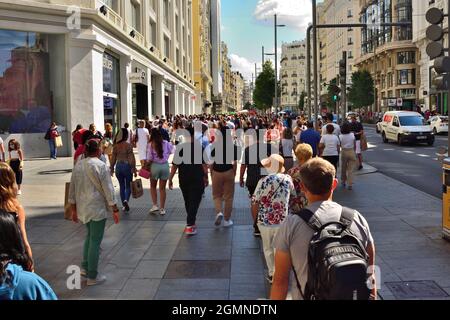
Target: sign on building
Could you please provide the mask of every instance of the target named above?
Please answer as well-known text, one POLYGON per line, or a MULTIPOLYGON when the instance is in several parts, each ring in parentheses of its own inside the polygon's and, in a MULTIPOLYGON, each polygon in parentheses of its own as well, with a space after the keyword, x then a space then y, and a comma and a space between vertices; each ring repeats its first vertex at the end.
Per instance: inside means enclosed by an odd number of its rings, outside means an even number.
POLYGON ((128 76, 130 84, 131 83, 144 84, 146 80, 146 72, 142 71, 143 72, 131 73, 128 76))

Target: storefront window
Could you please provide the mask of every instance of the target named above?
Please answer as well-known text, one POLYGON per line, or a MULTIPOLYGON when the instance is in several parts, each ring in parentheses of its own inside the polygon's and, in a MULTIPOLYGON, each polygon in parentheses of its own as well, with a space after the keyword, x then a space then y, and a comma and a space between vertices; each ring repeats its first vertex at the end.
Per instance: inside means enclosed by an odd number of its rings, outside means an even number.
POLYGON ((47 45, 46 36, 37 33, 0 30, 0 133, 41 133, 47 130, 52 118, 52 104, 50 88, 49 55, 47 51, 47 45))
POLYGON ((110 54, 104 52, 103 59, 103 80, 104 102, 104 118, 105 124, 110 123, 113 127, 114 131, 120 128, 120 98, 119 100, 120 85, 119 60, 110 54))

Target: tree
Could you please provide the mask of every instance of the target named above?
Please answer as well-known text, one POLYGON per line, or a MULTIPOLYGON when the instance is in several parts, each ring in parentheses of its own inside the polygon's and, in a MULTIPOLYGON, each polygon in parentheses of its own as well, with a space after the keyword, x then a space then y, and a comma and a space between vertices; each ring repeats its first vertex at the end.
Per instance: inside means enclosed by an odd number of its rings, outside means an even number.
POLYGON ((245 111, 246 110, 250 110, 252 108, 252 104, 250 102, 246 102, 244 106, 245 111))
POLYGON ((352 76, 352 85, 349 91, 348 100, 352 103, 354 107, 359 109, 368 106, 372 105, 374 102, 374 82, 372 77, 369 71, 365 70, 361 70, 353 73, 352 76))
POLYGON ((271 61, 266 61, 263 66, 263 70, 258 76, 255 83, 255 87, 254 91, 253 96, 254 103, 257 109, 261 110, 265 110, 271 107, 273 104, 275 85, 275 72, 271 61))
POLYGON ((307 95, 305 91, 302 91, 302 92, 299 99, 299 104, 298 106, 300 111, 304 111, 305 105, 305 99, 307 96, 307 95))

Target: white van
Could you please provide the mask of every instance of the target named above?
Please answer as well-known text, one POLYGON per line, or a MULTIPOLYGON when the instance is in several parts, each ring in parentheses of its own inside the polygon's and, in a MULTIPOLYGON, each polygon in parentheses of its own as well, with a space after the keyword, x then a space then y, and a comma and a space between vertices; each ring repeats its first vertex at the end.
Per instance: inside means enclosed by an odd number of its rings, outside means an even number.
POLYGON ((434 145, 435 138, 431 128, 427 123, 424 117, 420 114, 416 112, 406 111, 391 111, 385 113, 382 121, 379 125, 382 137, 384 143, 388 143, 390 141, 396 141, 400 146, 408 142, 415 143, 426 143, 430 146, 434 145))

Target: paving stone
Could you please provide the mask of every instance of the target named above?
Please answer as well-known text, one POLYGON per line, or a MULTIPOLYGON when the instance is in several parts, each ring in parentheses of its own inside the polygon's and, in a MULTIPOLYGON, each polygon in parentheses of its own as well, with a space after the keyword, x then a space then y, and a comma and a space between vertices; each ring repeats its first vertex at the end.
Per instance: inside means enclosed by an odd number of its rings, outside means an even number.
POLYGON ((211 247, 208 243, 200 243, 195 245, 191 244, 187 246, 179 246, 175 252, 172 260, 230 260, 232 250, 231 246, 215 246, 211 247))
POLYGON ((164 276, 165 279, 229 279, 230 275, 230 261, 172 261, 169 265, 166 273, 164 276))
POLYGON ((227 279, 213 279, 209 278, 201 279, 185 279, 187 278, 167 279, 167 278, 160 281, 160 289, 163 290, 175 290, 173 291, 180 290, 217 290, 221 291, 224 290, 228 290, 231 282, 227 279))
POLYGON ((102 285, 98 285, 100 286, 95 286, 87 287, 79 297, 79 299, 84 300, 113 300, 117 298, 120 293, 120 290, 107 290, 102 287, 102 285))
POLYGON ((152 245, 147 251, 142 259, 145 260, 171 260, 174 254, 177 247, 175 246, 156 246, 152 245))
POLYGON ((136 279, 162 279, 166 271, 170 261, 168 260, 142 260, 137 267, 131 277, 131 278, 136 279))
POLYGON ((229 294, 228 290, 186 290, 168 291, 159 289, 155 297, 155 300, 207 300, 216 301, 229 300, 229 294))
POLYGON ((160 280, 154 279, 129 279, 120 293, 117 298, 119 300, 153 300, 155 296, 160 284, 160 280))

